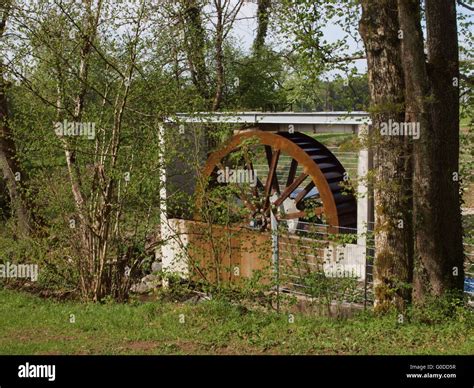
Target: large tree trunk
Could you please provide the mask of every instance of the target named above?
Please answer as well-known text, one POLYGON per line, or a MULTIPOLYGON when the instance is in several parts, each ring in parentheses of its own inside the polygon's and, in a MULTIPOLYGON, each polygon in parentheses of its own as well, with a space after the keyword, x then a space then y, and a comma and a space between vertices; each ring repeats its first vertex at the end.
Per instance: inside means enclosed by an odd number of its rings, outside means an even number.
MULTIPOLYGON (((436 135, 434 139, 436 150, 435 166, 437 180, 433 187, 436 191, 433 196, 435 200, 434 208, 437 212, 436 232, 434 239, 439 242, 438 253, 435 259, 440 268, 440 272, 434 271, 430 276, 430 282, 436 295, 450 289, 462 290, 464 281, 461 209, 461 203, 459 181, 453 178, 453 173, 459 172, 459 89, 455 84, 455 78, 459 79, 459 58, 458 37, 455 0, 427 0, 425 7, 427 23, 427 42, 429 69, 431 79, 433 103, 430 108, 431 122, 436 135)), ((416 294, 417 298, 423 294, 423 289, 417 283, 416 294)), ((417 244, 417 249, 421 251, 422 247, 417 244)))
POLYGON ((374 278, 375 306, 377 310, 384 311, 393 306, 402 309, 410 298, 410 291, 408 286, 412 280, 413 247, 412 230, 411 175, 412 169, 410 156, 411 148, 410 140, 406 137, 396 136, 380 136, 381 123, 387 123, 391 120, 398 122, 403 122, 404 87, 403 72, 401 65, 398 17, 396 0, 383 0, 375 2, 371 0, 362 0, 362 16, 359 28, 364 42, 367 55, 369 86, 371 99, 372 125, 373 136, 376 140, 375 149, 375 180, 374 191, 376 207, 375 224, 375 246, 374 278))
POLYGON ((407 109, 407 121, 419 122, 421 126, 421 138, 414 143, 414 194, 415 260, 414 283, 414 298, 421 303, 427 295, 439 296, 449 289, 457 288, 462 289, 463 273, 462 231, 460 210, 459 183, 453 173, 458 173, 459 135, 459 110, 458 89, 453 84, 453 78, 459 76, 456 16, 454 0, 431 0, 426 2, 428 63, 426 62, 421 24, 421 14, 418 0, 398 0, 400 25, 404 33, 403 48, 403 61, 405 74, 407 109))
POLYGON ((199 0, 182 0, 182 10, 184 27, 186 44, 186 53, 188 62, 190 69, 192 81, 201 97, 208 101, 210 94, 208 84, 208 74, 206 64, 206 33, 202 22, 201 11, 199 0))
POLYGON ((216 33, 215 43, 216 57, 215 61, 216 61, 215 67, 216 75, 216 84, 213 103, 212 106, 212 110, 216 111, 220 109, 223 97, 223 93, 225 81, 224 76, 224 54, 223 50, 224 36, 224 11, 223 6, 220 0, 217 0, 216 3, 217 12, 216 33))
POLYGON ((269 20, 270 12, 271 0, 258 0, 257 19, 258 24, 257 27, 257 31, 253 46, 255 52, 257 52, 264 47, 266 38, 268 31, 269 20))
MULTIPOLYGON (((16 147, 11 129, 8 122, 9 114, 8 104, 6 92, 7 88, 7 82, 4 78, 4 67, 3 58, 0 58, 0 165, 9 193, 11 204, 11 208, 16 217, 18 231, 23 235, 27 235, 32 231, 30 210, 28 207, 28 202, 24 194, 24 185, 26 176, 22 171, 18 160, 16 147)), ((3 6, 1 11, 0 30, 0 38, 2 40, 5 30, 11 3, 7 2, 3 6)))
POLYGON ((23 184, 26 177, 22 170, 17 158, 17 153, 15 144, 11 130, 8 123, 8 107, 6 95, 6 83, 3 77, 3 64, 0 64, 0 149, 0 164, 5 181, 7 186, 10 199, 10 205, 12 210, 15 215, 17 223, 17 227, 20 234, 27 235, 32 231, 30 214, 24 194, 23 184))

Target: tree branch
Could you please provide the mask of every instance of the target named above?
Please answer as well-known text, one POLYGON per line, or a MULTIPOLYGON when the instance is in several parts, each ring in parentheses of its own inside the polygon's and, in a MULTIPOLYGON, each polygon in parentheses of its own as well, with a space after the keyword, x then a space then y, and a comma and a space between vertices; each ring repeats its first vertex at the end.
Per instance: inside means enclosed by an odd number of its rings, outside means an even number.
POLYGON ((474 11, 474 7, 469 5, 464 2, 460 0, 457 0, 458 5, 459 5, 471 11, 474 11))

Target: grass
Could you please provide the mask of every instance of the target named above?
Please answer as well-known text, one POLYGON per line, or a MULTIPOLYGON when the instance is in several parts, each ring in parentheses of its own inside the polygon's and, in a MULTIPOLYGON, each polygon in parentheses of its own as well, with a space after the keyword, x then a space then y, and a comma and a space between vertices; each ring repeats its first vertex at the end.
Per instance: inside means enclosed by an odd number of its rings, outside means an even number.
POLYGON ((0 354, 270 354, 474 354, 474 332, 472 319, 451 321, 433 325, 417 323, 398 324, 396 316, 374 317, 367 313, 348 319, 295 315, 294 323, 290 323, 287 315, 281 314, 250 311, 224 302, 212 301, 195 304, 181 304, 169 302, 154 302, 123 304, 82 304, 75 302, 60 302, 44 299, 17 291, 0 290, 0 354), (70 323, 70 314, 75 315, 75 323, 70 323), (184 316, 184 323, 179 322, 184 316))
POLYGON ((329 133, 308 134, 315 139, 323 144, 328 147, 336 147, 341 145, 357 137, 358 136, 350 133, 346 133, 328 132, 329 133))

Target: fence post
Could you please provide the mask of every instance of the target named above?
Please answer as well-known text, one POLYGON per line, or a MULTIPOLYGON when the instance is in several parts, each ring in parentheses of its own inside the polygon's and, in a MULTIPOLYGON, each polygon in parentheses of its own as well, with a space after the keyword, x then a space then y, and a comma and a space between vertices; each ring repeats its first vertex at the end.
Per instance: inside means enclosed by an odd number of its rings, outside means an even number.
MULTIPOLYGON (((167 204, 167 173, 165 163, 165 127, 164 123, 158 123, 158 137, 160 148, 158 157, 159 161, 158 178, 160 182, 159 198, 160 218, 160 237, 161 241, 167 241, 171 234, 168 223, 167 204)), ((165 244, 159 246, 162 263, 162 268, 164 273, 168 270, 167 265, 168 253, 165 244)), ((162 283, 163 288, 168 288, 169 284, 168 279, 164 276, 162 283)))
MULTIPOLYGON (((369 149, 365 146, 359 150, 358 161, 358 167, 357 176, 358 180, 357 193, 357 231, 358 239, 357 244, 361 246, 367 246, 367 237, 368 225, 372 217, 370 213, 372 209, 371 199, 369 193, 368 180, 367 175, 372 165, 371 160, 372 156, 369 149)), ((367 142, 366 138, 369 134, 369 126, 365 124, 358 127, 358 136, 362 143, 363 144, 367 142)))
POLYGON ((279 288, 280 288, 279 281, 279 243, 278 226, 278 222, 274 214, 272 209, 270 209, 271 226, 272 242, 272 261, 277 293, 277 310, 278 314, 280 311, 279 288))
POLYGON ((368 285, 367 280, 367 267, 368 269, 367 263, 367 259, 365 265, 364 283, 364 311, 366 310, 367 306, 367 289, 368 285))

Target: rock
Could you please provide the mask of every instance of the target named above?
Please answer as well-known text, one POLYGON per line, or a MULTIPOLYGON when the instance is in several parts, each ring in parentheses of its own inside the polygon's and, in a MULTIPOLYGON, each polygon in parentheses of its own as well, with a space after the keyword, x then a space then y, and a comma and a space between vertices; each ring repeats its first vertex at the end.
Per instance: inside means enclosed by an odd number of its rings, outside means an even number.
POLYGON ((130 289, 133 293, 144 294, 142 293, 147 293, 152 290, 151 289, 147 284, 143 283, 139 283, 132 285, 130 289))
POLYGON ((147 293, 161 286, 161 278, 159 275, 149 274, 142 278, 140 282, 136 284, 132 285, 130 290, 135 293, 144 294, 142 293, 147 293))
POLYGON ((162 270, 162 263, 156 261, 152 263, 151 267, 152 273, 161 272, 162 270))
POLYGON ((159 275, 151 274, 149 274, 147 275, 141 279, 141 282, 144 283, 152 283, 161 282, 161 279, 159 275))

